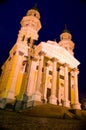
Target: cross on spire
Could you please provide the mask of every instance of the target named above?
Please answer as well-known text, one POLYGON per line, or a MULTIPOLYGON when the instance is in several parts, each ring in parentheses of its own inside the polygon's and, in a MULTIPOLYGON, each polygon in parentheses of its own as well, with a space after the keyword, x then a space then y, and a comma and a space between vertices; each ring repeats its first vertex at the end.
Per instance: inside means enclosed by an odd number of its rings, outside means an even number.
POLYGON ((65 32, 69 33, 71 32, 67 29, 67 25, 65 23, 65 29, 63 31, 64 34, 65 32))
POLYGON ((37 5, 37 3, 35 3, 33 9, 38 10, 37 5))

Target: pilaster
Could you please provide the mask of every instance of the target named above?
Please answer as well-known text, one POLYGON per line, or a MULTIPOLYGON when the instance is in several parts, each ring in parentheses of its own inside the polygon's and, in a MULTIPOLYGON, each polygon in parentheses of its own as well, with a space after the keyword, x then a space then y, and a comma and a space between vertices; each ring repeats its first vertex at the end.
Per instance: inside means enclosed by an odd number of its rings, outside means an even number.
MULTIPOLYGON (((14 64, 16 64, 15 69, 12 75, 12 81, 10 85, 10 90, 9 88, 8 93, 7 98, 13 100, 15 99, 15 88, 16 84, 19 71, 20 65, 22 61, 22 57, 20 55, 16 54, 15 59, 16 59, 16 63, 14 64)), ((13 69, 14 69, 14 68, 13 67, 13 69)), ((9 81, 8 80, 8 82, 9 82, 9 81)))
POLYGON ((78 78, 79 70, 76 68, 73 69, 74 75, 74 82, 75 94, 75 104, 74 104, 71 106, 75 109, 81 109, 81 104, 79 102, 78 89, 78 78))
POLYGON ((59 81, 60 83, 60 73, 61 67, 59 67, 58 70, 58 100, 59 106, 62 106, 61 97, 61 87, 59 81))
POLYGON ((57 61, 59 61, 55 58, 53 58, 51 59, 52 63, 52 78, 51 91, 51 95, 49 101, 49 103, 53 104, 57 104, 56 90, 56 86, 57 74, 57 61))
POLYGON ((47 87, 48 83, 47 79, 49 70, 48 69, 48 68, 50 64, 48 63, 47 62, 44 68, 45 77, 43 78, 46 80, 44 80, 43 93, 43 98, 46 103, 47 101, 47 96, 46 98, 47 94, 47 87))
POLYGON ((27 96, 31 96, 32 94, 32 92, 34 84, 34 77, 35 65, 37 61, 37 58, 33 57, 31 59, 31 63, 28 74, 28 81, 26 82, 28 82, 26 87, 27 89, 26 90, 27 96))
POLYGON ((65 63, 63 66, 64 66, 64 100, 63 105, 66 107, 70 107, 70 101, 68 99, 68 69, 69 65, 65 63))
POLYGON ((35 92, 32 97, 32 100, 41 102, 41 94, 40 90, 41 82, 42 74, 43 62, 45 53, 41 51, 39 54, 39 58, 40 56, 39 61, 38 71, 36 85, 35 92))

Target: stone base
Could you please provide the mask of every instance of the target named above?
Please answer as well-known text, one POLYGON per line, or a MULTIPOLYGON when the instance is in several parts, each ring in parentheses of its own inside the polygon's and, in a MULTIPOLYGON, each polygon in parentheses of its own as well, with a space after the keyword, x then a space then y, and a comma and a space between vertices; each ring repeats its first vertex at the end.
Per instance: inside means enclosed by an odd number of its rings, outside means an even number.
POLYGON ((6 99, 6 104, 9 103, 10 104, 14 104, 15 103, 15 99, 6 99))
POLYGON ((56 97, 51 95, 49 99, 49 103, 52 104, 58 105, 57 104, 57 98, 56 97))
POLYGON ((9 91, 7 98, 10 99, 14 100, 15 99, 14 94, 14 92, 9 91))
POLYGON ((6 98, 4 98, 0 100, 0 108, 3 109, 5 108, 6 104, 6 98))
POLYGON ((41 98, 42 103, 47 103, 47 98, 43 96, 41 98))
POLYGON ((62 103, 57 104, 60 106, 62 106, 62 103))
POLYGON ((16 101, 14 107, 15 112, 16 111, 20 111, 21 110, 23 106, 23 102, 21 101, 16 101))
POLYGON ((37 101, 28 101, 26 105, 27 108, 39 105, 42 105, 44 103, 37 101))
POLYGON ((75 103, 77 104, 72 104, 72 108, 74 109, 78 109, 81 110, 81 104, 79 103, 75 103))
POLYGON ((70 107, 70 101, 63 101, 62 105, 65 107, 70 107))
POLYGON ((41 93, 38 91, 36 91, 32 96, 32 100, 34 101, 38 101, 41 102, 41 93))

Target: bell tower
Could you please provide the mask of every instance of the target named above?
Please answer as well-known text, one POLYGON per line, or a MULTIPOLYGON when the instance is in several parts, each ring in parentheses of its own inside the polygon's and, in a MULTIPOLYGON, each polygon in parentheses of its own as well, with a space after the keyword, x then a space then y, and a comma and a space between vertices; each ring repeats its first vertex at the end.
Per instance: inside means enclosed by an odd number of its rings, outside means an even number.
POLYGON ((24 93, 26 85, 28 69, 28 57, 30 57, 29 51, 30 52, 34 49, 33 46, 38 39, 39 35, 38 36, 38 32, 41 28, 40 17, 40 12, 39 14, 38 10, 36 6, 29 10, 28 9, 26 16, 24 16, 20 23, 21 25, 21 27, 19 31, 17 40, 13 47, 12 48, 9 53, 9 57, 8 58, 5 62, 2 67, 2 71, 3 71, 1 76, 0 91, 0 107, 3 108, 4 108, 6 103, 13 102, 16 100, 22 100, 22 96, 24 93), (3 91, 4 89, 4 93, 3 91), (3 77, 5 78, 2 78, 3 77))
POLYGON ((34 43, 35 45, 35 43, 38 39, 39 35, 38 37, 38 32, 41 28, 40 17, 40 13, 39 13, 37 8, 36 5, 32 8, 33 9, 28 10, 26 16, 24 16, 20 23, 21 24, 21 28, 19 32, 17 41, 18 43, 22 43, 27 45, 31 47, 34 43))
POLYGON ((74 54, 73 50, 74 48, 74 44, 72 40, 70 39, 72 39, 72 35, 71 35, 69 30, 68 30, 66 25, 65 24, 65 28, 60 36, 60 40, 59 45, 66 49, 72 56, 74 54))

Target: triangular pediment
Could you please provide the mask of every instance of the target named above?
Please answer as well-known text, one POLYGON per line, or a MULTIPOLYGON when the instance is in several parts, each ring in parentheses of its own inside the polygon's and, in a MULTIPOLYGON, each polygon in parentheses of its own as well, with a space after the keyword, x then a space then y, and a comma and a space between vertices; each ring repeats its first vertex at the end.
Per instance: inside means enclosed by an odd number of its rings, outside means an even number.
POLYGON ((45 55, 50 58, 50 59, 54 57, 58 59, 58 61, 62 64, 66 63, 70 65, 69 66, 73 68, 77 67, 80 63, 77 59, 73 56, 64 48, 60 46, 58 45, 60 44, 55 44, 57 43, 52 41, 52 42, 47 41, 49 42, 42 42, 37 46, 35 50, 36 52, 36 54, 40 52, 41 51, 45 52, 45 55))

